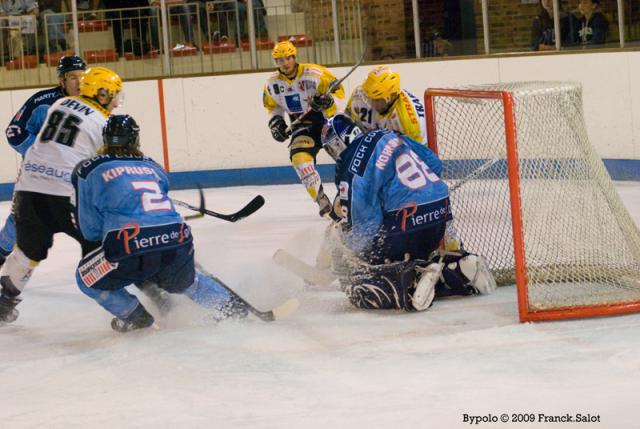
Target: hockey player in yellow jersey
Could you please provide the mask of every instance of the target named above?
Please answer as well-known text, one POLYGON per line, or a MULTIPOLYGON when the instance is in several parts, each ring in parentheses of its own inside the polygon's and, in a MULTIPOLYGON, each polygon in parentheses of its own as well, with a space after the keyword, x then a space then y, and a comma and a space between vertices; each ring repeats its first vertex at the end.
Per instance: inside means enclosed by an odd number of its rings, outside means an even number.
POLYGON ((357 87, 353 92, 347 104, 346 112, 357 124, 364 131, 369 131, 375 129, 390 129, 401 133, 422 144, 427 145, 425 114, 425 109, 419 99, 400 87, 400 75, 386 66, 379 66, 370 72, 363 84, 357 87))
POLYGON ((329 70, 321 65, 298 63, 296 58, 297 50, 290 41, 284 41, 276 44, 271 54, 278 70, 270 76, 263 90, 263 103, 270 116, 268 125, 274 139, 280 142, 286 141, 290 135, 289 150, 291 163, 302 183, 311 197, 319 206, 320 216, 330 216, 332 212, 332 203, 324 193, 320 176, 315 166, 317 153, 322 148, 320 134, 326 118, 333 116, 336 112, 335 99, 344 99, 345 95, 341 84, 331 94, 327 93, 331 84, 336 78, 329 70), (300 123, 293 126, 290 133, 285 118, 285 114, 289 116, 290 122, 300 118, 300 123))

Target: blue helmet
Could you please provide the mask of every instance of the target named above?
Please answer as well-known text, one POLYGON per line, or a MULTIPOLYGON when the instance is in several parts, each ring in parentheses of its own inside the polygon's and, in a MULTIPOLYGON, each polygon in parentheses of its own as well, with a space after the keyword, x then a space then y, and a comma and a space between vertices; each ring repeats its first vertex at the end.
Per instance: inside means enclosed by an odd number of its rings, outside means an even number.
POLYGON ((60 59, 56 70, 59 78, 64 78, 66 73, 72 71, 78 70, 83 72, 86 68, 86 64, 82 58, 78 56, 64 56, 60 58, 60 59))
POLYGON ((133 148, 137 149, 139 146, 139 134, 140 128, 134 119, 128 115, 111 115, 107 121, 103 129, 103 143, 110 147, 133 148))
POLYGON ((327 120, 322 130, 321 136, 322 146, 335 161, 340 155, 355 138, 355 137, 363 132, 360 129, 356 124, 349 116, 342 114, 337 114, 327 120))

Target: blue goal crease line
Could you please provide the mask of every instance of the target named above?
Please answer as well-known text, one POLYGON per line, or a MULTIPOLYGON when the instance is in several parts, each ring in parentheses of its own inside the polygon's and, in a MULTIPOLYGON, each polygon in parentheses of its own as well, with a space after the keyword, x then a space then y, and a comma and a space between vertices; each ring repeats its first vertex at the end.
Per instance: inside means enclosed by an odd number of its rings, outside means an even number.
MULTIPOLYGON (((299 183, 299 178, 291 166, 280 166, 276 167, 267 167, 215 170, 208 170, 170 173, 171 188, 175 190, 196 188, 198 184, 203 187, 218 187, 264 185, 295 184, 299 183)), ((640 181, 640 160, 629 160, 605 159, 604 163, 613 180, 632 181, 640 181)), ((489 160, 445 161, 445 167, 455 174, 456 171, 471 171, 489 160)), ((322 178, 325 183, 332 183, 335 170, 333 164, 324 164, 316 166, 322 178)), ((1 183, 0 188, 0 201, 10 200, 13 190, 13 183, 1 183)), ((497 169, 503 168, 500 161, 487 170, 483 174, 489 174, 497 169)), ((559 161, 547 161, 551 163, 556 163, 559 161)), ((482 178, 481 174, 477 178, 482 178)))

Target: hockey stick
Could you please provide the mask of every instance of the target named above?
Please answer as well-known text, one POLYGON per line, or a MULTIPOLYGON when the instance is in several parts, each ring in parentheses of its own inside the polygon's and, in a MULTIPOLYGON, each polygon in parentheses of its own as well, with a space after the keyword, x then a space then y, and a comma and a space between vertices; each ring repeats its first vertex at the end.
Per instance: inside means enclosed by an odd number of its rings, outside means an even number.
POLYGON ((236 222, 254 213, 264 205, 265 201, 261 195, 258 195, 254 198, 240 210, 234 213, 228 214, 223 214, 212 211, 205 208, 204 197, 201 188, 200 191, 200 208, 176 199, 172 199, 173 203, 181 207, 196 211, 200 213, 200 215, 193 215, 192 218, 203 217, 205 214, 210 216, 225 220, 229 222, 236 222))
POLYGON ((189 215, 184 217, 184 220, 189 220, 204 217, 205 211, 206 210, 205 203, 204 195, 202 189, 200 185, 198 185, 198 189, 200 200, 200 205, 198 209, 197 208, 198 213, 193 215, 189 215))
POLYGON ((196 269, 201 273, 209 277, 214 280, 226 289, 244 304, 250 312, 262 320, 267 322, 279 320, 285 318, 299 308, 300 302, 295 298, 290 298, 282 304, 268 311, 261 311, 249 303, 228 286, 219 279, 210 273, 199 263, 195 262, 196 269))
MULTIPOLYGON (((363 45, 362 53, 360 58, 342 78, 332 81, 327 90, 327 91, 321 95, 331 94, 361 65, 364 60, 367 50, 367 42, 365 38, 363 45)), ((309 109, 292 122, 289 126, 285 131, 286 135, 291 135, 293 128, 301 122, 307 115, 313 111, 313 109, 309 109)))

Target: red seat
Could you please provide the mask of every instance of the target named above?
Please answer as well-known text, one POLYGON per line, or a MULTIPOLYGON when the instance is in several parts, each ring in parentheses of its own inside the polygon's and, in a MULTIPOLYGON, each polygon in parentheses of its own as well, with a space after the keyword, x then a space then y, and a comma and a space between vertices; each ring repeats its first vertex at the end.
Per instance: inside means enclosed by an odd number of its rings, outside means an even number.
POLYGON ((203 52, 209 54, 226 53, 230 53, 235 52, 236 49, 234 43, 231 41, 226 40, 224 41, 210 41, 212 42, 207 41, 203 42, 203 52))
POLYGON ((38 63, 37 57, 34 55, 29 55, 22 57, 18 57, 5 63, 6 69, 8 70, 31 69, 37 67, 38 63))
POLYGON ((61 57, 66 56, 71 56, 75 55, 74 51, 66 51, 62 52, 52 52, 43 56, 44 60, 46 64, 53 67, 57 66, 61 57))
POLYGON ((297 35, 283 36, 279 36, 277 41, 281 42, 286 40, 290 40, 297 47, 303 47, 312 46, 312 38, 304 34, 295 34, 297 35))
POLYGON ((92 64, 108 62, 114 62, 118 60, 117 52, 113 49, 104 49, 102 50, 88 50, 84 51, 84 58, 87 64, 92 64))
POLYGON ((109 22, 102 20, 90 20, 86 21, 78 21, 78 32, 91 32, 106 31, 109 27, 109 22))
MULTIPOLYGON (((274 42, 270 38, 266 37, 256 38, 256 50, 271 50, 274 46, 274 42)), ((247 51, 250 50, 250 44, 248 38, 242 38, 240 44, 243 51, 247 51)))
POLYGON ((125 59, 128 61, 144 59, 153 59, 158 58, 159 54, 159 50, 153 50, 141 56, 137 56, 132 52, 125 52, 124 55, 125 59))

